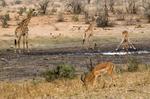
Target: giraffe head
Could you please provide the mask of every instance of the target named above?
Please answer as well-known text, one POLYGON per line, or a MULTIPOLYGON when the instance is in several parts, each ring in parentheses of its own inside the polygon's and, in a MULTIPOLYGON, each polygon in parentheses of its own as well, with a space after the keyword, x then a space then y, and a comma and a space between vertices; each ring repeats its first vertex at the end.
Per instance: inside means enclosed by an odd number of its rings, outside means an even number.
POLYGON ((33 13, 34 13, 35 9, 29 9, 29 10, 27 17, 29 17, 27 18, 32 17, 33 13))
POLYGON ((122 32, 122 35, 127 36, 128 36, 128 30, 127 32, 126 30, 122 32))

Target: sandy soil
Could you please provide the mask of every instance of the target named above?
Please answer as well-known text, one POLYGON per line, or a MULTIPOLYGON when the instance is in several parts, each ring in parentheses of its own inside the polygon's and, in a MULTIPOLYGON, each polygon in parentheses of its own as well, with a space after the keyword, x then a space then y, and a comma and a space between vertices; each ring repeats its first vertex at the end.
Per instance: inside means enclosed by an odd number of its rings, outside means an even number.
MULTIPOLYGON (((2 95, 0 92, 0 99, 2 96, 2 99, 21 97, 19 93, 16 89, 23 91, 21 95, 25 95, 23 99, 31 98, 33 99, 39 97, 39 99, 44 99, 51 98, 62 99, 61 97, 62 93, 71 91, 70 93, 62 95, 64 99, 74 99, 78 98, 89 99, 101 99, 100 96, 105 99, 133 99, 133 97, 136 99, 148 99, 150 90, 150 79, 148 75, 149 71, 137 73, 124 73, 121 77, 118 73, 119 81, 116 81, 116 84, 121 83, 122 84, 112 88, 107 87, 103 89, 99 87, 90 91, 85 91, 79 79, 76 79, 72 81, 59 81, 56 84, 44 82, 38 83, 35 87, 31 81, 28 86, 25 81, 18 84, 17 81, 23 80, 36 79, 41 78, 41 73, 48 69, 51 69, 56 66, 63 63, 71 64, 76 67, 77 74, 81 75, 80 74, 87 70, 86 67, 89 63, 89 58, 92 58, 94 64, 101 62, 107 61, 111 61, 116 64, 117 68, 121 68, 124 63, 125 65, 128 59, 124 56, 104 56, 100 54, 92 54, 98 51, 102 52, 107 51, 113 51, 122 39, 121 31, 128 30, 130 39, 139 50, 148 50, 149 52, 150 46, 149 44, 150 40, 149 32, 150 34, 150 24, 144 23, 142 24, 142 28, 134 28, 137 26, 125 26, 121 24, 116 25, 113 27, 109 27, 104 29, 95 27, 93 40, 97 43, 98 47, 96 50, 86 50, 82 48, 82 37, 85 30, 88 26, 88 24, 84 24, 82 15, 79 22, 72 22, 71 17, 73 15, 65 15, 65 22, 56 22, 56 16, 53 15, 49 16, 43 16, 33 17, 29 26, 29 42, 30 52, 26 53, 16 54, 13 50, 14 46, 13 42, 14 38, 14 33, 16 26, 17 22, 12 19, 9 23, 9 28, 0 28, 0 42, 1 46, 0 51, 0 90, 3 90, 2 95), (55 36, 62 35, 54 39, 51 37, 50 32, 55 36), (72 28, 75 26, 81 26, 80 30, 72 28), (14 81, 15 84, 11 83, 4 83, 7 82, 14 81), (54 91, 55 89, 54 93, 51 93, 51 87, 54 91), (69 84, 73 85, 70 87, 66 87, 69 84), (70 89, 75 87, 75 91, 70 89), (127 85, 124 85, 123 81, 127 81, 124 83, 127 85), (42 94, 42 92, 45 87, 45 90, 42 94), (9 94, 3 94, 7 92, 9 94), (65 85, 65 90, 63 89, 65 85), (58 30, 55 29, 58 28, 58 30), (73 84, 76 83, 76 85, 73 84)), ((146 54, 136 55, 135 54, 128 57, 136 57, 141 64, 150 64, 150 54, 146 54)))

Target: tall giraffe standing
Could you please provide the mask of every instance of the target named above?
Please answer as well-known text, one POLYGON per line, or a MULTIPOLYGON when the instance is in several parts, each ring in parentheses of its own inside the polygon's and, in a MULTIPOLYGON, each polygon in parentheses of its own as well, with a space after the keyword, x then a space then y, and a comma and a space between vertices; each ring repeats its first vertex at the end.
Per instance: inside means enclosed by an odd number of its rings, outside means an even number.
POLYGON ((28 52, 29 51, 28 46, 28 34, 29 28, 28 30, 28 25, 32 17, 34 10, 33 8, 32 10, 30 10, 27 16, 27 18, 26 18, 20 22, 18 26, 15 31, 15 37, 16 37, 14 42, 15 44, 15 53, 18 49, 19 53, 21 52, 20 46, 20 42, 22 38, 23 40, 23 49, 27 48, 28 52))
POLYGON ((91 42, 92 42, 91 38, 93 35, 93 33, 95 21, 92 21, 89 25, 87 29, 85 31, 83 37, 83 45, 84 45, 88 48, 92 47, 91 46, 91 42))
POLYGON ((122 34, 124 36, 121 42, 118 46, 116 50, 119 50, 121 48, 128 52, 129 49, 133 49, 136 50, 136 49, 132 43, 130 42, 129 38, 128 31, 123 31, 122 34))

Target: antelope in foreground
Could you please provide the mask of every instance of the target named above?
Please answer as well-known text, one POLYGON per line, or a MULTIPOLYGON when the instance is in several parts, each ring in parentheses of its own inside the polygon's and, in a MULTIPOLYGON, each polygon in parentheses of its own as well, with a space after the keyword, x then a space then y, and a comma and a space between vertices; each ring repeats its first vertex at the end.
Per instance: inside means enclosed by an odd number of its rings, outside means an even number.
POLYGON ((121 42, 118 46, 116 50, 118 51, 120 48, 120 47, 124 50, 129 51, 127 50, 132 49, 136 50, 136 49, 132 43, 130 42, 128 34, 128 31, 123 31, 122 34, 124 36, 121 42))
POLYGON ((89 84, 92 84, 93 87, 96 83, 97 78, 100 76, 102 76, 102 74, 106 74, 110 75, 111 79, 111 82, 114 78, 113 73, 114 64, 111 62, 106 62, 99 64, 92 68, 91 69, 89 73, 86 73, 81 76, 81 81, 82 81, 84 86, 87 88, 89 84))
POLYGON ((23 49, 27 48, 28 51, 28 34, 29 28, 28 30, 28 25, 30 21, 34 11, 34 9, 30 10, 30 11, 27 16, 27 18, 26 18, 20 22, 18 26, 15 30, 15 41, 14 39, 15 47, 15 53, 18 49, 19 53, 21 52, 20 47, 20 42, 22 38, 23 40, 23 49))

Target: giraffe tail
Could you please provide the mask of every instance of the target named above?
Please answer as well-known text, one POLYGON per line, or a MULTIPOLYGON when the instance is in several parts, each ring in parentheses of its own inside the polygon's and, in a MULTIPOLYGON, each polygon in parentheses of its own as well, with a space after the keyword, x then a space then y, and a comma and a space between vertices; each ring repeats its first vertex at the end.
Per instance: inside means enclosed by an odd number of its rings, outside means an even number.
POLYGON ((14 44, 16 47, 17 43, 17 39, 14 40, 14 44))
POLYGON ((83 43, 82 44, 86 43, 85 42, 85 39, 83 39, 83 43))

